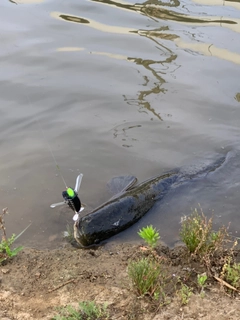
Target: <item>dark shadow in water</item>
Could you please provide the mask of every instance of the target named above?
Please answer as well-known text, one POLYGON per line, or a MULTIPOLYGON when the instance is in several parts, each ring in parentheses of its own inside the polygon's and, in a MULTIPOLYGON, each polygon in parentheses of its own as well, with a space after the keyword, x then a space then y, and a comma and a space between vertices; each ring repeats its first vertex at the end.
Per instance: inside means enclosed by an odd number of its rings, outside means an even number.
POLYGON ((17 5, 17 3, 15 1, 11 0, 8 1, 17 5))

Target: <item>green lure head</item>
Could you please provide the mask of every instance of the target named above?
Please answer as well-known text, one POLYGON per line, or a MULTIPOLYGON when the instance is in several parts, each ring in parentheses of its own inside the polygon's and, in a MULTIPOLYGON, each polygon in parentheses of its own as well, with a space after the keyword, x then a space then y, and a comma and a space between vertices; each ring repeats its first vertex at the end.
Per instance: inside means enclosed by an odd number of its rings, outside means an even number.
POLYGON ((71 188, 67 188, 67 195, 71 198, 73 198, 75 195, 75 193, 73 189, 71 188))

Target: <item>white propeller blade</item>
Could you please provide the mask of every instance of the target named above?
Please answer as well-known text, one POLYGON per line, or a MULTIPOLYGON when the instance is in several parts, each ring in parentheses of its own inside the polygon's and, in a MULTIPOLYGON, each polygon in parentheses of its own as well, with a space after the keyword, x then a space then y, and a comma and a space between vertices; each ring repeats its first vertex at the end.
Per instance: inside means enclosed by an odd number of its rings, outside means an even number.
POLYGON ((56 208, 54 207, 60 206, 66 204, 66 202, 62 201, 64 202, 55 203, 50 206, 52 208, 56 208))
POLYGON ((79 217, 79 213, 83 211, 84 209, 83 205, 78 213, 76 211, 75 214, 73 217, 73 220, 76 221, 77 221, 78 217, 79 217))
POLYGON ((77 221, 79 216, 78 213, 75 213, 74 217, 73 215, 73 221, 77 221))
POLYGON ((76 182, 74 190, 77 194, 78 192, 79 191, 83 176, 83 174, 79 174, 76 180, 76 182))

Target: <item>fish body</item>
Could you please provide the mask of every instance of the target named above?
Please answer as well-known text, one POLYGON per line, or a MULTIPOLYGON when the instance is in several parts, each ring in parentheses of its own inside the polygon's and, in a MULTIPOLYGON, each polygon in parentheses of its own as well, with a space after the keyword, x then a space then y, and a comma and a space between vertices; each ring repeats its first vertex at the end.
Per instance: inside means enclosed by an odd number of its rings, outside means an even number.
POLYGON ((83 246, 88 246, 96 244, 124 230, 135 223, 141 218, 152 208, 156 201, 161 199, 172 185, 176 182, 179 177, 179 173, 176 169, 175 171, 150 179, 134 187, 131 187, 95 209, 83 217, 79 217, 74 226, 74 232, 76 241, 83 246))
POLYGON ((228 156, 222 156, 209 164, 204 166, 200 166, 196 165, 186 171, 184 168, 180 169, 176 169, 168 173, 148 180, 138 185, 133 186, 137 179, 131 176, 127 176, 127 179, 117 180, 118 184, 118 188, 121 187, 122 192, 118 193, 115 197, 98 207, 84 216, 78 215, 78 218, 74 225, 74 236, 77 242, 82 246, 91 246, 109 238, 114 235, 124 230, 132 225, 145 215, 153 206, 157 200, 161 200, 168 190, 174 186, 187 183, 193 179, 199 179, 205 177, 219 169, 225 163, 228 156), (124 182, 128 182, 127 186, 120 182, 124 182))

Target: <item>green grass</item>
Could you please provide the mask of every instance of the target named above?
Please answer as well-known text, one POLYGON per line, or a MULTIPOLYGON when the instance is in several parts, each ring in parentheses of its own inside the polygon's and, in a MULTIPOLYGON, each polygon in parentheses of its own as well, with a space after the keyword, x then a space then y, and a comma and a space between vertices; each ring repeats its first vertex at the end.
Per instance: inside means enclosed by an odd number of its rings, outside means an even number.
POLYGON ((192 294, 192 289, 185 284, 181 283, 181 287, 176 293, 179 299, 180 299, 180 303, 183 305, 189 304, 188 303, 190 298, 192 294))
POLYGON ((148 258, 142 258, 136 261, 133 261, 129 263, 128 268, 128 274, 138 295, 141 296, 148 294, 151 296, 157 296, 159 291, 159 279, 161 271, 161 265, 151 258, 147 257, 148 258))
POLYGON ((212 226, 213 222, 212 218, 208 219, 203 213, 199 214, 198 210, 196 208, 193 213, 189 216, 185 218, 182 222, 180 233, 180 239, 184 242, 188 249, 190 253, 192 253, 204 256, 205 255, 213 252, 222 247, 228 236, 227 229, 224 227, 220 228, 217 232, 213 230, 212 226))
POLYGON ((7 260, 17 255, 23 248, 22 246, 15 248, 12 249, 12 246, 15 241, 29 228, 31 224, 30 224, 19 234, 17 236, 14 234, 9 238, 7 238, 6 229, 5 225, 4 216, 8 214, 8 208, 4 208, 2 211, 2 213, 0 215, 0 230, 2 234, 2 239, 0 243, 0 264, 1 264, 7 260))
POLYGON ((207 277, 206 273, 200 274, 202 275, 198 274, 197 277, 197 281, 200 288, 204 288, 205 286, 205 282, 206 284, 207 277))
POLYGON ((144 228, 144 227, 140 230, 139 230, 138 234, 141 238, 145 240, 145 241, 152 249, 156 247, 157 243, 160 238, 159 234, 156 230, 152 225, 151 225, 144 228))
POLYGON ((20 251, 24 248, 22 246, 12 249, 11 248, 16 239, 16 237, 14 233, 11 237, 12 238, 5 239, 7 240, 3 239, 0 243, 0 264, 4 261, 17 255, 19 251, 20 251))
POLYGON ((240 289, 240 263, 236 263, 230 264, 230 262, 228 262, 223 268, 223 273, 225 281, 234 287, 238 290, 240 289))
POLYGON ((59 314, 52 318, 52 320, 102 320, 109 319, 109 315, 107 311, 107 304, 103 304, 103 305, 98 304, 93 301, 87 301, 83 302, 80 302, 78 308, 75 308, 71 306, 67 306, 65 307, 59 308, 59 314))

